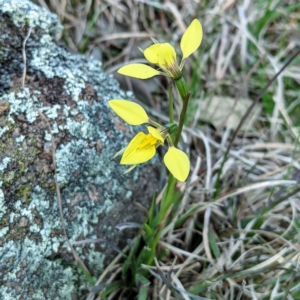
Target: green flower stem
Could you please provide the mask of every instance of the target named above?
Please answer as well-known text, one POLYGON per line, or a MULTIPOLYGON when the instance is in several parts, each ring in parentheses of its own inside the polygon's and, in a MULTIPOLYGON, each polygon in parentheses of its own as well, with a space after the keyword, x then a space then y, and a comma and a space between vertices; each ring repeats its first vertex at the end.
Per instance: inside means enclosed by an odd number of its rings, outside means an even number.
POLYGON ((151 243, 150 252, 148 256, 145 264, 150 266, 153 265, 154 259, 154 258, 156 255, 157 245, 159 241, 161 233, 162 230, 160 228, 159 230, 154 238, 151 243))
POLYGON ((169 173, 168 182, 166 189, 164 192, 161 202, 158 218, 156 223, 155 232, 151 241, 149 245, 150 251, 146 264, 148 265, 152 265, 154 260, 155 255, 156 257, 157 244, 159 243, 162 231, 165 227, 165 224, 167 220, 166 216, 165 216, 168 211, 173 203, 173 195, 174 189, 176 182, 176 180, 171 173, 169 173))
MULTIPOLYGON (((180 138, 183 127, 187 109, 188 102, 190 97, 191 92, 187 92, 187 86, 185 81, 183 77, 182 78, 176 81, 175 82, 179 91, 181 96, 185 98, 183 98, 183 107, 180 116, 179 124, 177 132, 175 137, 174 146, 176 147, 180 138)), ((159 214, 159 222, 162 220, 173 202, 173 197, 176 180, 170 172, 169 174, 168 183, 165 191, 162 198, 161 203, 159 214)), ((172 90, 169 86, 169 104, 170 102, 170 98, 172 98, 171 102, 173 102, 172 93, 171 95, 172 90)), ((171 119, 170 122, 172 123, 171 119)))
POLYGON ((187 85, 185 80, 184 77, 180 77, 182 78, 175 80, 175 84, 176 84, 178 90, 183 102, 186 100, 187 96, 189 93, 187 85))
POLYGON ((176 147, 178 143, 181 136, 181 134, 183 127, 185 119, 187 108, 191 92, 189 92, 186 96, 186 97, 183 103, 183 107, 181 112, 180 117, 177 133, 175 138, 174 145, 176 147))
MULTIPOLYGON (((171 208, 174 203, 174 192, 176 181, 177 181, 171 173, 169 173, 168 182, 161 201, 160 206, 158 217, 155 223, 156 223, 155 230, 151 239, 150 252, 146 264, 151 265, 153 264, 154 258, 157 254, 157 246, 159 242, 161 235, 163 229, 164 229, 168 219, 166 215, 171 208)), ((188 103, 190 96, 190 92, 188 92, 187 86, 185 81, 182 76, 179 80, 175 80, 176 85, 183 101, 183 107, 180 115, 180 119, 178 129, 176 133, 175 142, 171 134, 170 140, 168 140, 169 145, 172 145, 172 141, 174 141, 174 146, 176 147, 181 135, 182 130, 184 123, 188 103)), ((172 85, 170 82, 168 90, 169 98, 169 111, 170 123, 174 123, 173 97, 172 90, 172 85)))
MULTIPOLYGON (((169 82, 168 90, 168 94, 169 110, 169 117, 170 123, 174 123, 174 109, 173 92, 173 81, 169 82)), ((175 134, 173 133, 170 134, 172 141, 174 141, 175 134)))
POLYGON ((172 85, 172 81, 171 83, 169 83, 168 91, 168 95, 169 109, 169 117, 170 121, 168 122, 173 123, 174 123, 174 118, 173 101, 172 85))
POLYGON ((159 214, 159 222, 164 219, 164 217, 170 207, 173 202, 173 194, 176 181, 176 180, 171 173, 169 173, 168 182, 166 189, 164 192, 161 203, 159 214))

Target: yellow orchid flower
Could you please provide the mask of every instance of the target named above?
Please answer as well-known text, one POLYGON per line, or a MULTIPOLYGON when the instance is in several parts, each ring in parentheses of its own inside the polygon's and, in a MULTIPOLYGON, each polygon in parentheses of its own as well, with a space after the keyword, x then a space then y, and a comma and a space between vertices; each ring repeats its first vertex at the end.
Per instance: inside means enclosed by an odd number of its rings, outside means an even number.
POLYGON ((107 102, 115 113, 126 122, 132 125, 139 125, 145 123, 151 124, 153 126, 147 126, 148 134, 140 132, 131 140, 127 147, 118 152, 115 157, 122 154, 120 164, 125 165, 132 165, 125 173, 129 172, 137 165, 145 162, 153 158, 156 153, 156 148, 164 145, 164 141, 167 140, 170 147, 164 157, 164 162, 167 168, 174 177, 181 182, 185 181, 189 173, 190 167, 190 162, 187 155, 182 151, 173 146, 170 136, 170 131, 174 129, 173 125, 162 126, 149 118, 143 107, 134 102, 120 99, 114 99, 107 102))
POLYGON ((135 165, 146 162, 152 158, 156 153, 156 148, 159 146, 164 144, 164 138, 162 132, 151 126, 147 126, 148 134, 146 134, 143 132, 139 132, 131 141, 125 149, 121 159, 120 164, 127 165, 135 165))
POLYGON ((180 65, 177 64, 176 57, 176 52, 174 48, 168 43, 156 43, 144 50, 144 56, 150 63, 155 64, 163 71, 159 71, 147 65, 137 63, 124 66, 119 69, 118 73, 124 75, 141 79, 147 79, 157 75, 163 75, 174 78, 176 80, 180 78, 182 69, 184 64, 186 60, 191 54, 197 50, 201 43, 202 39, 202 26, 198 19, 194 19, 184 33, 181 40, 180 46, 182 53, 182 59, 180 65))

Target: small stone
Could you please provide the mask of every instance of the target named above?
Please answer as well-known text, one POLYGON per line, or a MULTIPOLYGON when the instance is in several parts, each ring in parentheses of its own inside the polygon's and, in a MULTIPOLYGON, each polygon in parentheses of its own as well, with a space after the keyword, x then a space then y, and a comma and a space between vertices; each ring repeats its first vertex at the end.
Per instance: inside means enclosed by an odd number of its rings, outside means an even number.
POLYGON ((9 102, 5 101, 1 101, 0 99, 0 115, 4 114, 4 112, 6 112, 9 108, 9 102))
POLYGON ((98 140, 96 146, 96 148, 97 152, 101 152, 104 147, 104 143, 100 140, 98 140))
POLYGON ((43 155, 47 156, 52 157, 52 143, 50 142, 46 142, 45 144, 44 142, 43 151, 43 155))
POLYGON ((43 168, 43 172, 46 174, 50 172, 50 169, 48 165, 44 165, 43 168))
POLYGON ((19 227, 27 227, 28 223, 28 219, 25 217, 21 217, 19 221, 19 227))
POLYGON ((78 114, 73 118, 78 122, 80 122, 84 120, 84 116, 82 114, 78 114))
POLYGON ((20 136, 20 128, 17 128, 13 131, 12 135, 14 138, 20 136))
POLYGON ((28 180, 27 176, 22 176, 20 179, 21 183, 24 184, 28 182, 28 180))
MULTIPOLYGON (((24 114, 19 114, 21 115, 18 115, 17 119, 22 122, 25 122, 26 120, 24 114)), ((27 124, 23 124, 23 126, 25 125, 27 124)))

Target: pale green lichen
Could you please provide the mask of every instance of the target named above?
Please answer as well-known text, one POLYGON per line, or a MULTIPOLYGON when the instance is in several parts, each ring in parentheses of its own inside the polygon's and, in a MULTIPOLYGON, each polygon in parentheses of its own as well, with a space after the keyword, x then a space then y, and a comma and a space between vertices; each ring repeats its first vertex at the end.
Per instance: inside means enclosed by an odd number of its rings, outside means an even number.
POLYGON ((0 161, 0 174, 4 172, 4 171, 7 167, 8 163, 12 160, 11 159, 10 157, 5 157, 2 161, 1 163, 0 161))
POLYGON ((27 121, 31 123, 35 121, 38 115, 38 112, 36 108, 37 99, 36 98, 32 98, 30 92, 28 88, 26 88, 21 92, 19 92, 16 94, 13 92, 6 94, 2 96, 2 99, 10 104, 9 116, 7 118, 13 125, 15 122, 13 115, 25 114, 26 116, 27 121))
MULTIPOLYGON (((22 286, 22 295, 28 295, 27 299, 37 300, 40 299, 65 299, 67 300, 72 298, 72 294, 75 290, 73 279, 74 274, 71 268, 62 266, 62 260, 51 261, 43 258, 44 257, 39 245, 27 238, 26 237, 23 243, 11 241, 6 243, 2 249, 1 255, 2 261, 9 263, 10 267, 9 269, 4 268, 1 279, 5 282, 13 283, 16 286, 22 286), (24 282, 20 283, 18 279, 20 273, 26 272, 27 276, 24 278, 24 282), (67 278, 69 284, 65 285, 67 278), (53 274, 55 274, 55 278, 53 278, 53 274), (34 290, 34 294, 30 292, 34 290)), ((2 286, 0 290, 1 300, 15 299, 19 298, 9 286, 2 286)))
POLYGON ((40 112, 41 111, 45 114, 48 119, 56 119, 58 116, 58 110, 61 109, 61 105, 56 104, 56 105, 51 106, 51 108, 47 107, 44 107, 40 108, 40 112))
POLYGON ((20 135, 19 137, 15 137, 17 138, 15 139, 16 143, 22 143, 24 141, 25 137, 24 135, 20 135))
POLYGON ((8 232, 9 231, 9 227, 7 225, 6 227, 2 227, 0 230, 0 238, 4 237, 8 232))
POLYGON ((97 272, 101 272, 102 271, 104 267, 104 263, 105 255, 102 255, 104 254, 98 251, 95 251, 93 245, 91 245, 88 256, 88 260, 91 265, 95 267, 97 272))
POLYGON ((44 136, 44 140, 50 142, 52 139, 52 134, 46 130, 45 129, 44 136))
POLYGON ((9 127, 7 126, 2 127, 4 128, 0 128, 0 136, 1 138, 3 134, 9 130, 9 127))
POLYGON ((131 199, 132 194, 132 193, 133 192, 128 190, 126 193, 125 198, 129 199, 130 197, 131 199))

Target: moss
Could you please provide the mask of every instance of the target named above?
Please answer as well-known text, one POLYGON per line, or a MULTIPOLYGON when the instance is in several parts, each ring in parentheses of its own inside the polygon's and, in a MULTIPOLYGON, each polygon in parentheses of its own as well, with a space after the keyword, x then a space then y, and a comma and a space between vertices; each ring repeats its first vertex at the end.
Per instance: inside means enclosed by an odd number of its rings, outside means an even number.
POLYGON ((5 186, 11 185, 13 181, 20 179, 20 177, 26 173, 26 168, 34 161, 34 157, 40 152, 36 149, 32 148, 31 147, 29 153, 25 152, 19 149, 13 140, 13 138, 7 138, 4 142, 0 144, 0 149, 1 153, 10 158, 10 162, 11 170, 9 170, 3 174, 0 174, 0 179, 2 179, 5 186))
POLYGON ((4 214, 1 219, 0 228, 1 228, 5 227, 9 225, 9 212, 5 214, 4 214))
POLYGON ((16 230, 10 230, 8 234, 6 234, 5 239, 6 242, 12 241, 16 242, 17 241, 24 241, 24 240, 26 237, 35 242, 38 243, 42 242, 42 240, 39 234, 37 233, 32 233, 28 231, 28 228, 24 227, 20 227, 16 230))
MULTIPOLYGON (((13 132, 17 127, 18 125, 14 123, 11 123, 8 119, 4 117, 0 117, 0 127, 2 128, 7 127, 8 129, 8 130, 4 132, 1 138, 4 139, 8 139, 12 140, 12 138, 11 136, 13 132)), ((0 150, 1 148, 1 142, 0 144, 0 150)))
MULTIPOLYGON (((7 212, 6 214, 2 216, 0 223, 0 229, 3 228, 8 227, 10 228, 9 232, 5 235, 5 240, 6 242, 11 241, 23 241, 25 237, 27 237, 35 241, 41 241, 40 235, 37 233, 33 233, 28 231, 28 227, 20 227, 18 223, 20 219, 16 219, 12 224, 10 221, 10 212, 7 212)), ((0 240, 0 245, 1 243, 1 238, 0 240)))
POLYGON ((7 234, 6 239, 6 241, 10 241, 11 240, 15 241, 20 240, 24 240, 24 237, 27 236, 27 228, 21 227, 19 227, 18 230, 11 231, 7 234))
POLYGON ((31 193, 31 186, 29 185, 22 185, 18 186, 18 189, 16 193, 17 197, 18 198, 23 199, 21 200, 27 203, 30 202, 30 197, 29 197, 31 193))
POLYGON ((20 173, 23 173, 25 170, 25 163, 21 162, 23 161, 18 161, 20 173))
POLYGON ((0 176, 1 180, 2 179, 4 184, 5 186, 9 186, 13 179, 14 179, 15 175, 15 173, 11 171, 8 172, 2 175, 3 177, 1 179, 1 175, 0 176))
MULTIPOLYGON (((21 197, 27 199, 30 192, 30 186, 23 184, 22 179, 24 182, 24 176, 26 177, 27 170, 34 162, 36 158, 41 152, 36 146, 36 136, 31 132, 22 143, 26 143, 26 151, 16 143, 15 139, 13 136, 13 132, 17 129, 17 125, 11 123, 7 121, 3 122, 0 121, 0 123, 4 124, 10 128, 4 133, 4 134, 0 142, 0 159, 4 157, 9 157, 10 161, 8 165, 8 170, 2 174, 0 174, 0 180, 2 180, 5 187, 9 187, 15 184, 15 188, 17 197, 21 197)), ((48 178, 41 176, 39 184, 42 186, 47 183, 48 178)), ((48 175, 52 177, 52 173, 48 175)))

